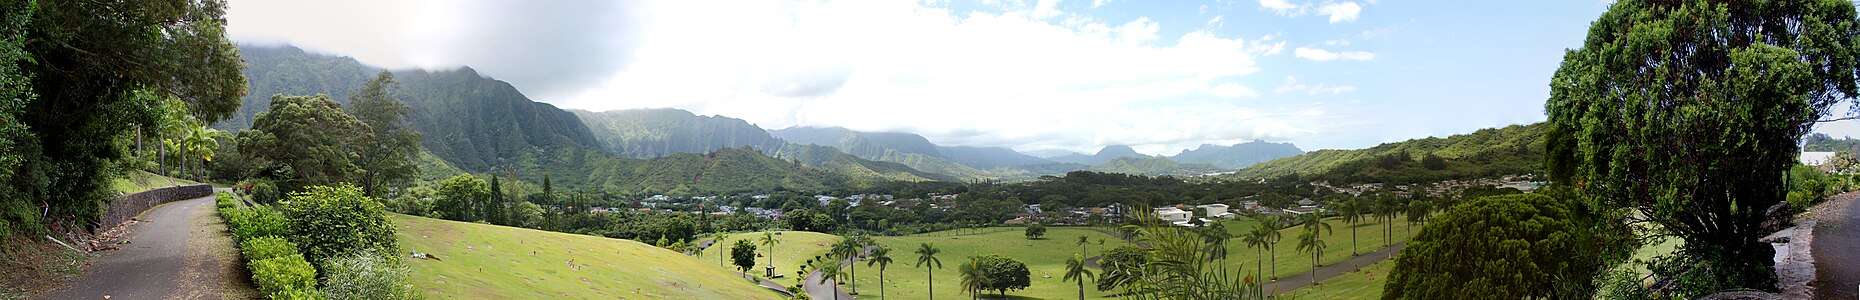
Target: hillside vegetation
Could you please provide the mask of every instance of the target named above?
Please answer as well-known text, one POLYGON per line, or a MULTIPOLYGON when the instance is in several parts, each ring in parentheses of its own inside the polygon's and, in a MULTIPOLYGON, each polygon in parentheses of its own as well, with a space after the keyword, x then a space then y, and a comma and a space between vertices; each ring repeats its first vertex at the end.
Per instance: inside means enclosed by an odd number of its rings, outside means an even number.
POLYGON ((415 288, 434 299, 652 299, 675 298, 698 299, 779 299, 781 295, 765 289, 727 270, 675 252, 633 241, 398 215, 392 218, 398 227, 397 238, 405 250, 436 255, 440 260, 407 259, 413 270, 411 280, 415 288))
POLYGON ((1482 129, 1471 133, 1439 138, 1434 137, 1382 144, 1371 148, 1352 150, 1319 150, 1292 157, 1277 159, 1240 170, 1226 178, 1244 180, 1253 180, 1290 175, 1296 175, 1308 180, 1327 180, 1334 183, 1347 182, 1373 182, 1408 183, 1540 173, 1544 170, 1544 122, 1527 125, 1514 125, 1501 128, 1482 129), (1429 154, 1441 159, 1433 162, 1426 161, 1429 154))

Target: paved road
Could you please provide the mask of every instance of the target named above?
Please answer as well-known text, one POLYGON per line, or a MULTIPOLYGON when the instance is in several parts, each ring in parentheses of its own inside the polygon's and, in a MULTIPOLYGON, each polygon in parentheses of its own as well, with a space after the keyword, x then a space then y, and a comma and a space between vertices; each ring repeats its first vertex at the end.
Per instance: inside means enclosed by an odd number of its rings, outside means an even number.
POLYGON ((121 249, 103 252, 92 260, 84 273, 59 290, 40 295, 37 299, 103 299, 107 296, 117 299, 218 299, 227 294, 227 282, 235 282, 240 278, 228 278, 227 271, 237 269, 235 262, 229 261, 222 255, 230 241, 217 217, 212 214, 214 207, 213 196, 174 202, 155 207, 142 216, 143 222, 130 225, 128 243, 120 245, 121 249))
MULTIPOLYGON (((838 281, 827 281, 835 284, 832 285, 819 283, 823 273, 816 271, 808 274, 803 285, 803 290, 808 293, 811 299, 825 300, 840 299, 855 299, 852 295, 846 291, 837 287, 838 281)), ((851 272, 848 268, 853 264, 858 263, 850 259, 840 260, 842 272, 851 272)), ((859 256, 864 256, 870 253, 877 246, 869 246, 862 250, 859 256)))
MULTIPOLYGON (((1812 250, 1815 257, 1817 273, 1817 284, 1821 299, 1856 299, 1860 294, 1860 262, 1856 262, 1854 256, 1860 252, 1860 205, 1847 204, 1837 215, 1831 215, 1814 228, 1812 250)), ((1830 200, 1830 203, 1843 200, 1830 200)))

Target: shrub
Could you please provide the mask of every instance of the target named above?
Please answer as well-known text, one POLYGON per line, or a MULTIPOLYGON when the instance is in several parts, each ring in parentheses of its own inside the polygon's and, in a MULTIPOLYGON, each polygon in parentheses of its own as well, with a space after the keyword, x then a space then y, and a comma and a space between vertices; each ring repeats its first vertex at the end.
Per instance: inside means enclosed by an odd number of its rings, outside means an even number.
POLYGON ((234 197, 231 193, 223 191, 215 192, 215 204, 217 209, 224 210, 231 208, 238 208, 234 202, 234 197))
POLYGON ((260 179, 256 179, 251 181, 250 193, 254 201, 261 204, 271 204, 275 203, 281 199, 283 195, 277 184, 270 180, 260 179))
POLYGON ((407 281, 410 270, 398 260, 373 253, 361 253, 333 259, 327 265, 322 290, 328 299, 419 299, 418 295, 407 281))
POLYGON ((261 205, 233 214, 231 219, 233 234, 236 238, 242 241, 248 239, 269 236, 292 236, 291 220, 281 213, 266 206, 261 205))
POLYGON ((290 290, 277 293, 269 294, 267 298, 274 300, 316 300, 325 299, 319 291, 315 290, 290 290))
POLYGON ((267 295, 275 295, 295 291, 313 291, 316 284, 316 270, 306 261, 302 255, 292 254, 285 256, 253 261, 249 265, 255 284, 261 292, 267 295))
POLYGON ((254 238, 248 239, 240 243, 240 247, 242 255, 247 261, 257 261, 298 254, 297 249, 297 245, 280 236, 263 236, 254 238))
POLYGON ((283 210, 296 234, 291 236, 308 259, 318 265, 320 270, 332 258, 372 251, 376 253, 398 253, 393 226, 387 217, 383 206, 374 200, 364 196, 359 188, 345 184, 339 187, 316 186, 308 188, 305 192, 296 193, 286 202, 283 210))

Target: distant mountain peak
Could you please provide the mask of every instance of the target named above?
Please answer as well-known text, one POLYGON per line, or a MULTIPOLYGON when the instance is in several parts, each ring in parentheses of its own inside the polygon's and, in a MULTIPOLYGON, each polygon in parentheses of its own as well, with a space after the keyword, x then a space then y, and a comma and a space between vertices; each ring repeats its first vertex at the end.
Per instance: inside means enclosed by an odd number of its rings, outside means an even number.
POLYGON ((1125 157, 1148 157, 1148 156, 1135 151, 1133 148, 1127 145, 1111 145, 1103 148, 1094 156, 1111 159, 1125 157))

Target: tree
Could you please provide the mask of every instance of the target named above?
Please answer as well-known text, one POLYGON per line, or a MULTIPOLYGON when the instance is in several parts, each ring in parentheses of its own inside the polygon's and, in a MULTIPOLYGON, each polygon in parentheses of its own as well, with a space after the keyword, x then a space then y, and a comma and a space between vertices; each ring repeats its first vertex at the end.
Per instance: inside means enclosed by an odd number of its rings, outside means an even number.
POLYGON ((838 278, 845 274, 841 273, 842 267, 839 259, 836 254, 830 256, 836 256, 833 261, 826 262, 822 262, 816 269, 821 275, 816 284, 828 284, 834 299, 837 300, 840 293, 837 290, 838 278), (827 283, 832 282, 832 284, 827 283))
POLYGON ((349 98, 349 113, 367 125, 373 132, 355 155, 355 163, 362 170, 357 182, 370 197, 381 197, 384 191, 397 190, 418 175, 418 167, 414 162, 421 148, 420 142, 421 134, 409 127, 405 118, 412 113, 412 109, 394 97, 400 85, 395 81, 391 72, 382 71, 349 98))
POLYGON ((443 217, 449 219, 469 222, 482 220, 480 206, 483 198, 488 198, 490 193, 488 183, 469 174, 460 174, 440 182, 436 193, 435 210, 443 217))
POLYGON ((489 186, 489 191, 487 197, 482 198, 483 202, 478 205, 481 210, 481 218, 487 222, 500 225, 507 224, 505 211, 505 196, 498 176, 493 171, 489 186))
POLYGON ((942 265, 939 258, 935 257, 942 251, 929 243, 922 243, 915 252, 918 256, 917 262, 915 263, 915 267, 922 268, 926 266, 932 266, 926 269, 927 277, 930 288, 926 288, 930 298, 934 299, 934 269, 941 269, 942 265))
POLYGON ((1085 265, 1083 255, 1073 257, 1067 261, 1066 272, 1062 280, 1069 281, 1074 281, 1078 283, 1079 293, 1079 299, 1083 300, 1085 296, 1084 282, 1094 277, 1094 274, 1085 265))
MULTIPOLYGON (((154 108, 161 106, 154 102, 172 98, 184 101, 189 112, 206 124, 232 117, 246 92, 241 60, 236 46, 224 37, 224 1, 207 0, 172 2, 132 1, 7 1, 0 8, 0 75, 0 141, 0 180, 0 222, 15 224, 29 231, 43 229, 44 224, 67 221, 82 230, 96 225, 106 203, 116 196, 110 182, 121 172, 135 129, 155 127, 154 108)), ((11 225, 0 225, 0 230, 12 230, 11 225)))
POLYGON ((1090 241, 1090 237, 1081 235, 1078 238, 1076 242, 1081 248, 1080 257, 1087 255, 1087 246, 1090 241))
POLYGON ((747 239, 739 239, 731 249, 730 256, 734 265, 744 274, 745 278, 749 278, 748 273, 754 265, 756 246, 747 239))
POLYGON ((546 211, 539 205, 535 203, 526 201, 521 201, 512 210, 513 217, 511 226, 515 226, 529 228, 539 228, 544 219, 546 211))
POLYGON ((712 247, 719 249, 718 254, 720 266, 725 265, 723 260, 725 256, 722 250, 723 248, 722 246, 728 235, 722 232, 716 232, 712 234, 712 247))
POLYGON ((1274 215, 1265 215, 1260 217, 1260 226, 1255 230, 1261 230, 1262 242, 1267 251, 1273 275, 1270 278, 1276 279, 1276 244, 1279 243, 1283 236, 1279 229, 1284 229, 1285 220, 1278 216, 1274 215))
POLYGON ((1352 252, 1352 256, 1359 255, 1357 243, 1356 225, 1362 221, 1361 206, 1359 205, 1360 201, 1356 197, 1340 199, 1330 204, 1336 212, 1338 212, 1341 219, 1351 231, 1352 252))
POLYGON ((871 252, 867 261, 867 266, 877 265, 880 270, 880 278, 879 282, 881 289, 881 299, 885 299, 884 278, 884 273, 889 264, 893 262, 893 258, 889 256, 890 247, 881 245, 877 247, 871 252))
POLYGON ((1025 236, 1029 239, 1038 239, 1044 235, 1046 231, 1045 227, 1039 223, 1030 223, 1025 229, 1025 236))
POLYGON ((1441 299, 1474 298, 1510 299, 1531 298, 1589 298, 1595 289, 1589 281, 1605 266, 1599 253, 1589 246, 1600 241, 1581 212, 1559 200, 1538 194, 1480 197, 1457 206, 1424 226, 1400 253, 1383 294, 1384 299, 1441 299))
POLYGON ((273 96, 270 109, 255 116, 252 129, 240 132, 238 140, 238 148, 262 160, 272 162, 262 173, 281 180, 283 189, 288 193, 306 186, 330 186, 343 182, 353 182, 363 171, 354 161, 351 154, 359 152, 372 137, 372 131, 368 125, 344 112, 339 104, 323 95, 313 96, 273 96))
POLYGON ((1299 238, 1298 250, 1303 251, 1309 251, 1313 253, 1311 278, 1313 286, 1317 284, 1315 276, 1315 271, 1321 260, 1321 254, 1326 244, 1321 235, 1332 231, 1331 225, 1322 221, 1322 216, 1324 211, 1320 209, 1304 216, 1304 229, 1299 238))
POLYGON ((1270 246, 1270 235, 1277 232, 1263 222, 1256 226, 1251 230, 1241 236, 1243 242, 1252 248, 1256 249, 1256 278, 1264 280, 1264 273, 1263 258, 1264 250, 1270 246))
POLYGON ((1222 258, 1223 260, 1228 254, 1227 242, 1234 236, 1224 228, 1224 224, 1220 221, 1216 221, 1203 227, 1198 232, 1205 246, 1210 257, 1222 258))
POLYGON ((972 294, 970 298, 975 299, 979 297, 979 293, 985 290, 988 278, 979 256, 973 256, 959 266, 958 271, 960 278, 959 285, 964 293, 972 294))
POLYGON ((759 241, 761 245, 767 247, 768 265, 771 269, 774 266, 772 262, 773 258, 773 251, 775 246, 781 243, 780 239, 776 238, 774 232, 765 232, 759 241))
POLYGON ((1797 161, 1798 140, 1824 116, 1833 115, 1837 106, 1860 95, 1856 88, 1856 40, 1860 34, 1853 2, 1832 0, 1735 2, 1638 0, 1615 2, 1591 27, 1582 48, 1568 51, 1551 82, 1551 96, 1547 104, 1547 166, 1553 182, 1571 187, 1598 206, 1634 209, 1686 242, 1681 254, 1703 260, 1699 264, 1737 287, 1774 290, 1772 269, 1773 249, 1761 241, 1765 209, 1785 198, 1784 172, 1797 161))
POLYGON ((1126 287, 1144 277, 1143 267, 1148 265, 1148 250, 1136 246, 1126 245, 1111 249, 1101 254, 1099 264, 1102 270, 1096 281, 1096 288, 1100 291, 1108 291, 1126 287))
POLYGON ((1408 230, 1409 237, 1412 237, 1412 226, 1416 223, 1426 222, 1433 210, 1432 204, 1428 201, 1417 200, 1410 202, 1407 208, 1405 230, 1408 230))

